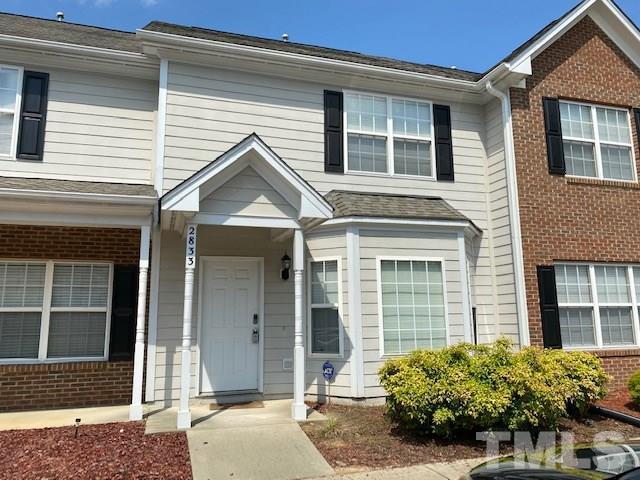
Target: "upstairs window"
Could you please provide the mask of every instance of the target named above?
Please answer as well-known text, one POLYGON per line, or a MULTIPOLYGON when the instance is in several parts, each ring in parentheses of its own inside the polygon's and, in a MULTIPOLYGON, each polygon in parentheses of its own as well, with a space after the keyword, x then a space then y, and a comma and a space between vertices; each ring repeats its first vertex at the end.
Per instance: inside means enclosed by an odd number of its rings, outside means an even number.
POLYGON ((17 129, 19 113, 17 110, 19 107, 20 92, 19 88, 21 84, 22 71, 15 67, 0 66, 0 155, 7 156, 11 156, 15 155, 15 146, 17 139, 17 129))
POLYGON ((434 178, 434 170, 432 104, 420 101, 357 93, 345 93, 347 171, 426 177, 434 178))
POLYGON ((629 112, 623 109, 560 101, 560 113, 566 170, 567 175, 617 180, 634 181, 636 177, 629 112))

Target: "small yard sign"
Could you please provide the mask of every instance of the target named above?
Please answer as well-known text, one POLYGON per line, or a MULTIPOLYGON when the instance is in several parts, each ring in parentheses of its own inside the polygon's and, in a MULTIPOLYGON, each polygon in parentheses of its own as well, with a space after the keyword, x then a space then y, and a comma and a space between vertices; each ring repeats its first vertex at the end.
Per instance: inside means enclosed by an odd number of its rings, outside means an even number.
POLYGON ((322 367, 323 373, 323 377, 328 381, 332 381, 335 376, 335 369, 331 362, 329 361, 325 361, 322 367))

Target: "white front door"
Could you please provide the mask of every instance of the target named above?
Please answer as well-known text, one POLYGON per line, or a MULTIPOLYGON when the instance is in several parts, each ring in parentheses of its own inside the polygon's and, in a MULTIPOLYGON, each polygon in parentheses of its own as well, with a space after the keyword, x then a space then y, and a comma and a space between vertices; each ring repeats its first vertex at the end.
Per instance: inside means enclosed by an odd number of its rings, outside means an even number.
POLYGON ((201 373, 201 393, 244 390, 258 390, 259 386, 260 328, 262 320, 259 306, 260 296, 260 261, 256 259, 203 259, 202 265, 201 302, 201 335, 200 339, 201 373))

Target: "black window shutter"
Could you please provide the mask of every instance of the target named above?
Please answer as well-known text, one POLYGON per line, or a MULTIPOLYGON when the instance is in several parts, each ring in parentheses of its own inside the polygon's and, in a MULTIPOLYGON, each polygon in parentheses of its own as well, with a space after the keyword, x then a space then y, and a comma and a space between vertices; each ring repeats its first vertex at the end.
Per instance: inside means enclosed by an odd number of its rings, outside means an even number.
POLYGON ((334 91, 324 91, 324 98, 325 128, 325 172, 344 172, 343 135, 343 93, 334 91))
POLYGON ((44 145, 44 138, 47 108, 49 74, 45 73, 25 71, 24 76, 22 96, 22 102, 17 149, 17 157, 22 159, 37 160, 42 160, 44 145))
POLYGON ((453 154, 452 139, 451 118, 450 107, 443 105, 433 105, 435 141, 436 160, 437 180, 442 181, 454 181, 454 173, 453 154))
POLYGON ((639 146, 640 144, 640 108, 634 108, 633 110, 636 126, 637 139, 639 146))
POLYGON ((110 352, 109 357, 111 361, 132 360, 135 340, 135 331, 138 288, 138 267, 134 265, 117 265, 114 267, 113 284, 112 309, 110 337, 110 352))
POLYGON ((564 153, 561 122, 559 100, 555 98, 544 97, 543 102, 545 126, 549 172, 555 174, 565 175, 566 171, 564 153))
POLYGON ((542 324, 543 342, 544 348, 562 348, 562 344, 560 326, 554 266, 538 266, 537 269, 541 316, 542 324))

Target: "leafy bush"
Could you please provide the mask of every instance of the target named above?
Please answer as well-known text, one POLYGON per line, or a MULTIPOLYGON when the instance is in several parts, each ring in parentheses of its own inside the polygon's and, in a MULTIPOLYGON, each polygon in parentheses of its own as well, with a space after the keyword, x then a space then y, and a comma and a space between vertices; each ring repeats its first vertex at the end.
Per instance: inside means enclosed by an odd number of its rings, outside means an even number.
POLYGON ((631 376, 628 382, 628 387, 630 395, 632 399, 636 404, 640 404, 640 369, 631 376))
POLYGON ((387 402, 388 411, 393 418, 407 428, 440 436, 450 436, 460 432, 505 428, 510 430, 529 429, 537 430, 557 427, 558 420, 570 414, 583 415, 591 404, 606 394, 605 386, 608 379, 598 358, 586 352, 571 352, 530 347, 514 352, 510 341, 502 339, 490 345, 478 345, 460 344, 437 351, 418 350, 405 357, 387 361, 379 373, 381 383, 388 393, 387 402))

